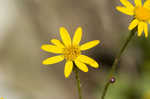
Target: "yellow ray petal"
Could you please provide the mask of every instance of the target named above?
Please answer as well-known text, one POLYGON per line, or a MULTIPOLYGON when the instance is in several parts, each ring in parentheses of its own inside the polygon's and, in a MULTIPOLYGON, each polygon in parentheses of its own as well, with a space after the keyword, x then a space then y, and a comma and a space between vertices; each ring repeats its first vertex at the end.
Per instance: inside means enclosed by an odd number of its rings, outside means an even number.
POLYGON ((140 20, 134 19, 131 23, 128 28, 130 30, 134 29, 137 25, 138 25, 139 21, 140 20))
POLYGON ((134 10, 125 8, 126 7, 118 6, 117 5, 116 9, 121 12, 128 15, 132 15, 130 16, 134 15, 134 10))
POLYGON ((148 24, 150 24, 150 20, 149 19, 148 24))
POLYGON ((70 75, 73 69, 73 62, 71 61, 67 61, 65 65, 64 74, 67 79, 70 75))
POLYGON ((41 49, 48 52, 55 53, 62 53, 63 51, 63 49, 59 48, 59 47, 47 44, 45 44, 41 46, 41 49))
POLYGON ((148 35, 148 24, 144 22, 144 27, 143 25, 144 29, 145 36, 147 39, 148 35))
POLYGON ((146 0, 144 4, 144 6, 145 8, 149 8, 150 10, 150 0, 146 0))
POLYGON ((120 1, 123 5, 129 9, 132 9, 133 11, 134 7, 128 0, 120 0, 120 1))
POLYGON ((51 42, 52 43, 58 47, 63 48, 64 48, 64 46, 60 41, 56 39, 52 39, 51 42))
POLYGON ((44 65, 54 64, 60 62, 64 60, 64 56, 62 55, 57 55, 59 56, 55 56, 45 59, 43 62, 44 65))
POLYGON ((64 44, 67 46, 71 45, 71 39, 69 34, 67 30, 63 27, 61 27, 60 30, 60 35, 64 44))
POLYGON ((75 60, 75 63, 78 68, 84 72, 88 72, 88 67, 83 63, 79 61, 75 60))
POLYGON ((141 36, 144 28, 144 22, 139 22, 138 27, 138 36, 141 36))
POLYGON ((82 28, 80 27, 78 27, 75 32, 73 39, 73 44, 75 45, 79 45, 80 42, 82 37, 82 28))
POLYGON ((91 65, 91 67, 98 68, 99 66, 99 65, 96 61, 89 57, 85 55, 81 55, 77 57, 77 61, 78 61, 91 65))
POLYGON ((80 48, 80 50, 86 50, 96 46, 96 45, 100 43, 100 41, 98 40, 93 40, 95 41, 91 41, 81 45, 80 48))
POLYGON ((139 6, 137 7, 142 6, 142 0, 135 0, 135 5, 136 7, 139 6))

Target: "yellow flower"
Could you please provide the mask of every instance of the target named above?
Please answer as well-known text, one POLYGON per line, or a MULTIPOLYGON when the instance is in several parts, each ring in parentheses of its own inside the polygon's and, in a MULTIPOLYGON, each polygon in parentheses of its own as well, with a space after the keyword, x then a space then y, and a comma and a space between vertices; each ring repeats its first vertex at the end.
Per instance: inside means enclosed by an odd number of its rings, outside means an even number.
POLYGON ((145 36, 146 37, 148 37, 148 24, 150 24, 150 0, 147 0, 143 3, 145 4, 142 4, 142 0, 134 0, 135 4, 135 6, 134 6, 127 0, 120 0, 120 2, 125 6, 117 6, 116 9, 121 12, 128 15, 133 16, 134 16, 134 19, 129 26, 128 29, 131 30, 137 26, 138 26, 138 36, 141 36, 144 30, 145 36))
POLYGON ((0 99, 5 99, 2 97, 0 97, 0 99))
POLYGON ((79 44, 82 37, 82 28, 80 27, 79 26, 76 30, 72 42, 70 36, 67 30, 63 27, 61 27, 60 30, 60 34, 62 41, 62 42, 56 39, 52 39, 51 42, 54 45, 46 44, 45 44, 41 46, 41 49, 45 51, 57 54, 61 54, 59 55, 45 59, 43 62, 44 65, 54 64, 63 61, 65 58, 66 62, 64 70, 64 74, 66 78, 70 75, 73 69, 73 63, 75 63, 78 68, 84 72, 88 72, 88 66, 87 68, 86 64, 91 65, 91 67, 98 68, 99 66, 99 65, 96 61, 85 55, 82 55, 81 51, 83 51, 91 48, 95 46, 101 42, 98 40, 91 41, 80 46, 79 44))

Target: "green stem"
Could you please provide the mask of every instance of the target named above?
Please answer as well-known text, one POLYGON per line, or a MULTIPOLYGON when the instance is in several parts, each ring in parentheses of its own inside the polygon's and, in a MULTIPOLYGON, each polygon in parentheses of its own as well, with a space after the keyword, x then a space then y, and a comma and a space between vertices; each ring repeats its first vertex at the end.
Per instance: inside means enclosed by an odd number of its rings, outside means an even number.
POLYGON ((75 76, 77 84, 78 91, 79 99, 82 99, 81 86, 79 75, 79 72, 77 68, 76 67, 74 68, 75 76))
POLYGON ((117 55, 113 63, 112 68, 109 74, 107 83, 105 84, 104 88, 101 98, 102 99, 106 98, 105 97, 111 82, 110 81, 110 80, 113 76, 117 67, 119 60, 125 49, 135 34, 137 30, 137 27, 135 28, 131 31, 129 35, 126 39, 123 45, 117 55))

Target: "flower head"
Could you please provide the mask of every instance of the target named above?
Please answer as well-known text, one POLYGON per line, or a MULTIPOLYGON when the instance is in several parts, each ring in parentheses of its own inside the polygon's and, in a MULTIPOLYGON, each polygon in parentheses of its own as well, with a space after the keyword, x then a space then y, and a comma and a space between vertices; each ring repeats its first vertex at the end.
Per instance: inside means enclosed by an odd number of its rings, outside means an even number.
POLYGON ((79 44, 82 37, 82 28, 80 27, 79 26, 76 30, 72 42, 70 36, 67 30, 63 27, 61 27, 60 30, 60 34, 62 41, 62 42, 56 39, 52 39, 51 41, 52 45, 48 44, 45 44, 41 46, 41 49, 45 51, 57 54, 61 54, 59 55, 45 59, 43 62, 44 65, 47 65, 57 63, 63 61, 65 58, 66 62, 64 70, 64 74, 66 78, 70 75, 73 69, 73 62, 75 63, 78 68, 84 72, 88 72, 88 67, 85 65, 87 64, 91 66, 91 67, 98 68, 99 66, 99 65, 96 61, 85 55, 82 55, 81 51, 83 51, 91 48, 95 46, 101 42, 98 40, 91 41, 87 43, 81 45, 79 44))
POLYGON ((138 26, 138 36, 141 36, 144 30, 145 36, 146 37, 148 37, 148 24, 150 24, 150 0, 147 0, 143 3, 145 4, 142 4, 142 0, 134 0, 135 4, 135 6, 134 6, 127 0, 120 0, 120 2, 125 6, 117 6, 116 9, 121 12, 123 13, 134 17, 134 19, 129 26, 128 29, 131 30, 137 26, 138 26))

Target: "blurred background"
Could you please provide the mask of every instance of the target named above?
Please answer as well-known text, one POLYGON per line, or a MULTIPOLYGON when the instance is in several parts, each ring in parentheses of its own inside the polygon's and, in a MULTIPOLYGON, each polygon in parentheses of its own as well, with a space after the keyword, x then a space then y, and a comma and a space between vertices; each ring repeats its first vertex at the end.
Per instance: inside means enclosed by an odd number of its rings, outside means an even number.
MULTIPOLYGON (((71 37, 74 33, 75 29, 80 25, 83 29, 83 36, 81 44, 91 40, 95 40, 96 39, 101 40, 101 44, 98 46, 84 53, 98 61, 100 65, 101 65, 99 69, 94 69, 89 67, 89 72, 87 73, 80 72, 81 83, 83 96, 83 99, 100 99, 101 94, 109 71, 116 54, 118 51, 120 46, 128 34, 127 28, 130 20, 132 20, 127 16, 122 14, 116 11, 115 6, 120 5, 119 0, 0 0, 0 96, 2 96, 6 99, 78 99, 75 76, 73 73, 68 79, 65 79, 63 71, 64 71, 64 62, 58 63, 54 65, 49 66, 45 66, 41 64, 44 59, 54 55, 40 50, 41 45, 49 42, 53 38, 60 38, 59 33, 59 27, 63 26, 67 28, 71 35, 71 37)), ((143 36, 139 38, 136 35, 122 56, 117 71, 116 83, 111 86, 108 92, 106 99, 150 99, 150 37, 146 38, 143 36)))

